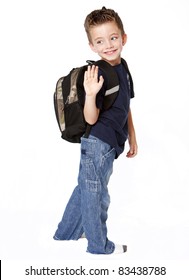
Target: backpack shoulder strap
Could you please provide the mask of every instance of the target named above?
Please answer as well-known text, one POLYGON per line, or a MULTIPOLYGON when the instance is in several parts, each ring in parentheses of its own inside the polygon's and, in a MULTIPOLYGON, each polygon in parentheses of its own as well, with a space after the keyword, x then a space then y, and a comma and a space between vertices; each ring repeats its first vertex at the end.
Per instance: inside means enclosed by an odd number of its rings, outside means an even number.
POLYGON ((105 76, 107 84, 107 88, 105 93, 105 97, 106 96, 116 93, 117 94, 119 90, 119 80, 117 74, 113 68, 110 64, 103 60, 99 60, 94 63, 94 64, 98 66, 102 71, 105 76))

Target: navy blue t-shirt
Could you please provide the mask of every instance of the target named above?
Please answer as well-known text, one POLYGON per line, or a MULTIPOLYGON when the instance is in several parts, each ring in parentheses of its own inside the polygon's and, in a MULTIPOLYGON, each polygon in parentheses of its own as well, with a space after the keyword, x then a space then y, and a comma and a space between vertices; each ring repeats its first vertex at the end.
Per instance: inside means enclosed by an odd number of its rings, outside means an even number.
MULTIPOLYGON (((118 75, 119 81, 119 93, 115 101, 110 109, 104 111, 100 111, 99 117, 97 122, 92 126, 90 134, 109 144, 113 148, 115 148, 116 152, 116 158, 123 152, 124 148, 128 135, 128 129, 127 122, 128 114, 130 106, 130 98, 134 97, 133 93, 129 90, 129 77, 127 72, 123 64, 118 64, 120 65, 113 66, 118 75)), ((106 86, 104 81, 103 87, 97 95, 96 102, 96 107, 102 109, 103 95, 105 91, 102 89, 106 86)))

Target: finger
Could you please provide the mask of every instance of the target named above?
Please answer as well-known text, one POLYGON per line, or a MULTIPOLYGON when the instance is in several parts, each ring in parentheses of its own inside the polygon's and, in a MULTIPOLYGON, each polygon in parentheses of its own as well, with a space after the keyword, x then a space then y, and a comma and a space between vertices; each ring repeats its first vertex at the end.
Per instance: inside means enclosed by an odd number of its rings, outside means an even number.
POLYGON ((102 84, 103 84, 104 80, 103 76, 101 75, 99 78, 99 83, 102 84))
POLYGON ((91 75, 91 68, 90 64, 87 68, 87 77, 89 78, 91 75))
POLYGON ((98 70, 97 70, 95 65, 92 65, 91 69, 90 67, 90 76, 92 77, 96 77, 97 73, 98 75, 98 70))
POLYGON ((94 73, 96 77, 98 74, 98 66, 95 66, 94 69, 94 73))
POLYGON ((132 155, 131 151, 129 151, 126 156, 129 158, 133 156, 132 155))
POLYGON ((137 154, 137 150, 135 149, 130 149, 127 154, 126 156, 129 158, 135 157, 137 154))
POLYGON ((84 80, 87 80, 88 78, 88 71, 85 71, 84 74, 84 80))

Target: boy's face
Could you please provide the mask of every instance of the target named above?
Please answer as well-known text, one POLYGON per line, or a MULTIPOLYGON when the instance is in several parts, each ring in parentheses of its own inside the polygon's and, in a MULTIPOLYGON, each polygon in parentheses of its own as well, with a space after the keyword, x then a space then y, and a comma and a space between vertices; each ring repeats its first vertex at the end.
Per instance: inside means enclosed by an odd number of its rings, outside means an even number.
POLYGON ((92 27, 90 31, 91 40, 90 45, 91 49, 95 52, 104 60, 108 62, 112 65, 120 64, 121 60, 121 53, 122 49, 126 42, 127 38, 126 34, 122 35, 121 32, 114 21, 110 21, 112 22, 109 22, 92 27))

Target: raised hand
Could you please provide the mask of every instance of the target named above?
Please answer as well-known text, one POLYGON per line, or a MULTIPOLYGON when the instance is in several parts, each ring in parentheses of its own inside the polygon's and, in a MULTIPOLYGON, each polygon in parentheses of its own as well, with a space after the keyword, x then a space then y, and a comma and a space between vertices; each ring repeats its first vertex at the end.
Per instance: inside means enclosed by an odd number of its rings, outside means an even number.
POLYGON ((88 66, 87 71, 85 71, 84 78, 84 88, 87 96, 96 96, 99 91, 101 88, 103 84, 104 80, 102 76, 101 75, 98 80, 98 76, 98 66, 92 65, 93 66, 88 66))

